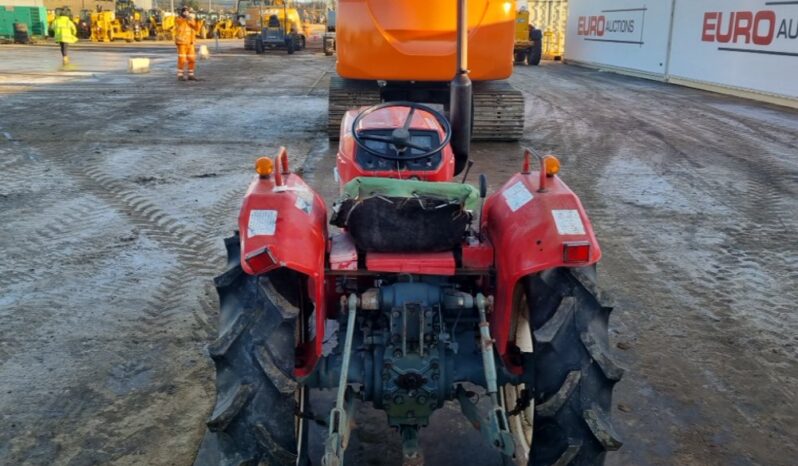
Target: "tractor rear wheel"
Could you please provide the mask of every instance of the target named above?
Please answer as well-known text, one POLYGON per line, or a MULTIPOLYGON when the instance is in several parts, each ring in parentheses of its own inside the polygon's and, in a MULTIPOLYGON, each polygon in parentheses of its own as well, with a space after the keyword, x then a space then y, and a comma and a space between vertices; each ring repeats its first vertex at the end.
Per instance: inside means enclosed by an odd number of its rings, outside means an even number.
POLYGON ((307 465, 307 425, 300 413, 308 411, 308 392, 293 377, 296 343, 304 340, 300 311, 299 293, 302 289, 301 278, 290 270, 282 269, 264 276, 250 276, 241 269, 239 238, 238 234, 225 240, 228 253, 228 270, 214 280, 220 299, 219 337, 207 348, 216 368, 216 404, 207 423, 208 429, 197 456, 195 466, 242 464, 307 465))
MULTIPOLYGON (((524 291, 520 305, 529 308, 528 325, 533 348, 534 370, 534 396, 530 407, 509 418, 519 449, 516 456, 516 463, 530 466, 571 465, 602 465, 607 450, 617 450, 622 444, 611 423, 612 391, 624 372, 611 358, 608 339, 608 320, 611 308, 600 305, 595 279, 595 267, 578 269, 552 269, 524 279, 524 291)), ((518 387, 505 386, 503 396, 507 409, 511 411, 522 392, 518 387)))

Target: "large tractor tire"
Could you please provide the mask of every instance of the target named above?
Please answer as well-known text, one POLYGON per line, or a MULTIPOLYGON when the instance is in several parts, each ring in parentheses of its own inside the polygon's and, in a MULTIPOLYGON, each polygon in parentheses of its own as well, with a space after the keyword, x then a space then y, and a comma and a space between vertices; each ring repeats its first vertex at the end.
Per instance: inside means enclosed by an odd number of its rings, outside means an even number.
POLYGON ((246 34, 245 32, 244 41, 244 49, 247 50, 254 50, 255 48, 255 39, 260 36, 257 34, 246 34))
MULTIPOLYGON (((611 308, 600 305, 595 284, 595 267, 579 269, 553 269, 525 279, 521 305, 529 308, 528 324, 533 352, 531 356, 534 361, 534 398, 531 406, 508 418, 519 448, 516 454, 516 464, 534 466, 569 465, 602 465, 607 450, 617 450, 622 444, 612 425, 611 418, 613 386, 622 378, 623 370, 611 359, 608 338, 608 320, 611 308)), ((523 388, 506 386, 502 393, 508 410, 512 410, 521 396, 523 388)))
POLYGON ((237 234, 225 240, 228 254, 228 270, 214 280, 220 299, 219 337, 207 348, 216 368, 217 402, 207 423, 208 429, 197 456, 195 466, 255 464, 282 465, 307 465, 307 425, 300 413, 307 411, 308 393, 292 378, 295 362, 295 345, 302 337, 298 296, 301 289, 299 277, 285 268, 261 277, 248 275, 241 269, 239 238, 237 234))

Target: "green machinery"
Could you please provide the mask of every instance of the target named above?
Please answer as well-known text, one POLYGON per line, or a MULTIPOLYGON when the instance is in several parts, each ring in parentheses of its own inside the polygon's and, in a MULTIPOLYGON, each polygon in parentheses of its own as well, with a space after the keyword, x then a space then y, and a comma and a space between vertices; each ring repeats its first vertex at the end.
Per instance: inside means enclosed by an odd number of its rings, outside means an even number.
POLYGON ((27 25, 27 33, 31 36, 47 36, 47 16, 46 9, 42 6, 5 6, 0 1, 0 37, 9 38, 13 38, 15 32, 14 25, 18 23, 27 25))

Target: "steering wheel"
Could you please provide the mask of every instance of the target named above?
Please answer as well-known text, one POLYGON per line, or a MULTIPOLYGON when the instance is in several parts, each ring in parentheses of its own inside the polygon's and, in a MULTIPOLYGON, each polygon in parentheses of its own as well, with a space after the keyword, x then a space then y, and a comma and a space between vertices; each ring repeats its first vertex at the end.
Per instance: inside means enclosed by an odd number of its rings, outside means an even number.
POLYGON ((372 106, 362 111, 355 119, 352 126, 353 138, 358 147, 379 158, 392 161, 413 161, 429 157, 445 148, 451 138, 451 126, 445 116, 436 110, 426 105, 413 102, 398 101, 396 102, 388 102, 372 106), (364 130, 358 130, 359 123, 369 115, 377 111, 392 107, 410 108, 402 127, 393 129, 390 136, 366 134, 364 130), (443 140, 435 147, 426 147, 412 142, 410 131, 410 126, 416 110, 422 111, 433 115, 444 130, 443 140), (395 155, 381 152, 367 146, 364 141, 377 141, 386 143, 395 147, 395 155), (421 154, 410 154, 408 148, 419 150, 421 154))

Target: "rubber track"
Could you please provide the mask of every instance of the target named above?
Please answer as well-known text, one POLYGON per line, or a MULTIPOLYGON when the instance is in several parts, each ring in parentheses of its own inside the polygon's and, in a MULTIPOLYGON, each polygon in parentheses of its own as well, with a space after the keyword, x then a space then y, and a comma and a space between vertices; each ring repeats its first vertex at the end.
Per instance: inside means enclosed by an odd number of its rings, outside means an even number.
MULTIPOLYGON (((487 82, 475 83, 473 89, 473 116, 472 141, 517 141, 523 136, 524 126, 524 95, 508 83, 503 82, 487 82)), ((330 81, 328 108, 328 135, 331 140, 339 139, 341 121, 346 111, 381 103, 380 90, 376 83, 368 82, 346 82, 340 78, 333 76, 330 81)))
POLYGON ((611 308, 600 306, 595 285, 595 272, 593 268, 580 269, 553 269, 525 279, 524 285, 528 298, 534 344, 535 366, 535 415, 533 441, 528 464, 536 466, 567 465, 602 465, 607 450, 617 450, 622 445, 610 420, 612 389, 624 372, 612 359, 609 350, 607 325, 611 308))
POLYGON ((517 141, 523 136, 524 128, 524 97, 521 91, 514 88, 507 82, 483 82, 474 84, 473 91, 473 116, 472 141, 517 141))
POLYGON ((339 77, 333 75, 330 80, 328 103, 328 136, 330 140, 339 140, 341 122, 345 113, 349 110, 367 106, 375 105, 381 103, 380 90, 376 83, 368 82, 351 82, 345 85, 345 81, 339 77))
MULTIPOLYGON (((207 348, 216 368, 217 402, 207 423, 208 428, 194 464, 198 466, 241 464, 287 465, 296 463, 295 410, 294 390, 297 382, 293 379, 295 332, 299 310, 277 292, 270 278, 247 275, 241 268, 239 238, 237 234, 225 240, 228 253, 228 270, 215 279, 220 301, 219 330, 218 338, 207 348)), ((277 274, 286 272, 283 268, 277 274)))

